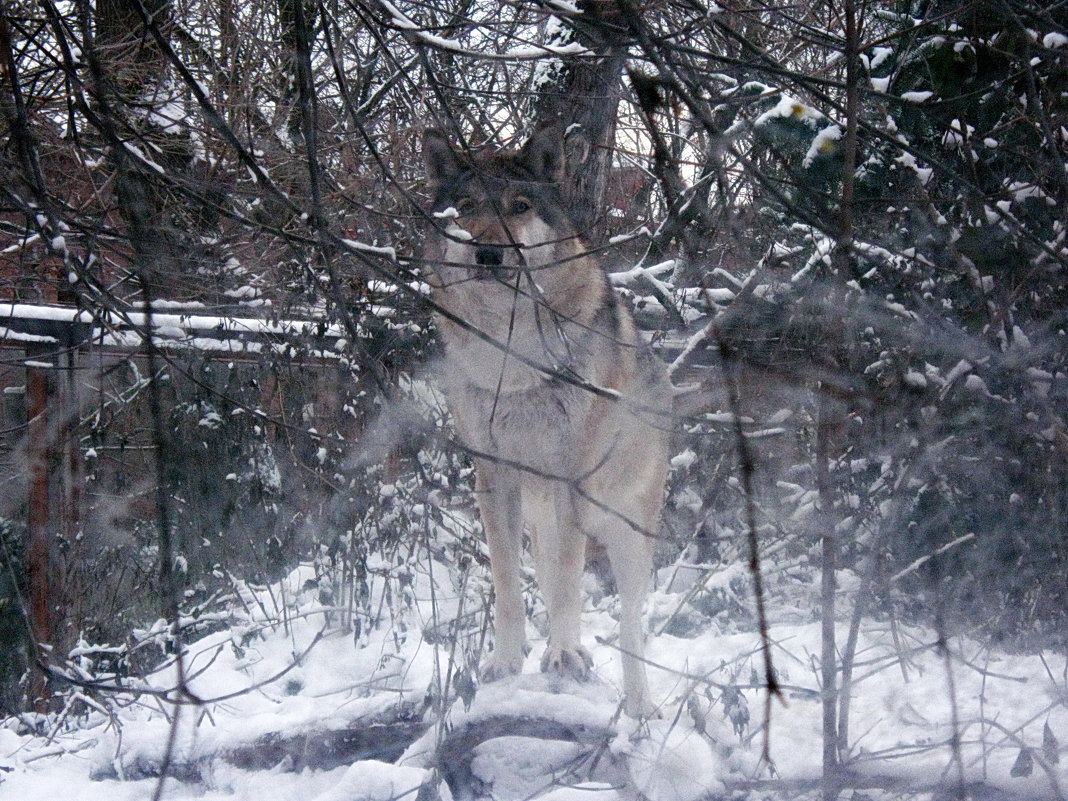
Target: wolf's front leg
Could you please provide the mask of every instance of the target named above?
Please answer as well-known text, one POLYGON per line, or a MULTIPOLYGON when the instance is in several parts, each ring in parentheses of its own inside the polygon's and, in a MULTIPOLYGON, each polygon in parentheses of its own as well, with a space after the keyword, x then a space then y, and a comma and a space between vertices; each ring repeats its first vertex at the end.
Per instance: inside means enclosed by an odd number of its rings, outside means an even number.
POLYGON ((514 470, 486 460, 479 460, 476 466, 476 492, 489 552, 494 593, 494 650, 482 667, 483 681, 492 681, 521 672, 527 649, 525 633, 525 614, 520 577, 522 538, 521 500, 519 479, 514 470))
POLYGON ((529 482, 524 488, 525 517, 534 533, 537 580, 548 611, 549 621, 548 646, 540 664, 542 670, 569 674, 578 678, 587 678, 593 660, 580 642, 580 628, 582 605, 582 577, 585 559, 585 536, 578 528, 570 489, 563 482, 529 482))

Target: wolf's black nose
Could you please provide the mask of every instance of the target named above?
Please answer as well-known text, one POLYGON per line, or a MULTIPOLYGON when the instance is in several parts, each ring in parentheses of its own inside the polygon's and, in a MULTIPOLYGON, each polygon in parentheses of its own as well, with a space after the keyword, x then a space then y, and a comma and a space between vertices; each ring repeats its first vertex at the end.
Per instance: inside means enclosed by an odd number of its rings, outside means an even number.
POLYGON ((475 259, 477 264, 484 267, 494 268, 502 266, 503 261, 503 248, 491 246, 481 246, 476 250, 475 259))

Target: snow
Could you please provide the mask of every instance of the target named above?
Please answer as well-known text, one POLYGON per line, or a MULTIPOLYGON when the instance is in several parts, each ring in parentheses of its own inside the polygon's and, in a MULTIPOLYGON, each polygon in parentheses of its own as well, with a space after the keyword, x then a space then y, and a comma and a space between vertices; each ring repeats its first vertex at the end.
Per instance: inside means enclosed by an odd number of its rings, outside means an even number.
POLYGON ((414 801, 416 795, 422 786, 432 781, 432 771, 415 768, 400 766, 375 760, 361 760, 350 766, 339 781, 326 791, 314 797, 314 801, 395 801, 402 798, 410 798, 414 801))
POLYGON ((582 749, 578 744, 557 740, 546 740, 529 737, 499 737, 476 746, 472 767, 474 775, 492 789, 495 798, 520 801, 553 786, 552 775, 561 770, 581 755, 582 749))
POLYGON ((573 0, 547 0, 546 5, 570 15, 576 15, 584 13, 573 0))
POLYGON ((906 152, 902 152, 893 160, 914 171, 922 185, 926 185, 929 181, 933 173, 932 168, 928 168, 920 167, 916 158, 910 153, 906 152))
POLYGON ((673 457, 670 461, 670 467, 674 470, 689 468, 697 459, 696 453, 690 448, 686 448, 683 452, 673 457))
POLYGON ((725 786, 719 777, 728 773, 728 768, 713 751, 707 739, 694 730, 673 725, 665 721, 654 721, 649 724, 648 734, 627 745, 623 750, 627 757, 628 769, 638 791, 649 801, 693 801, 707 794, 724 792, 725 786))
POLYGON ((0 254, 5 254, 18 251, 39 240, 42 236, 38 233, 32 233, 20 239, 14 244, 10 245, 4 249, 0 250, 0 254))
MULTIPOLYGON (((408 31, 422 42, 430 46, 450 52, 469 55, 476 58, 485 58, 487 53, 470 49, 457 40, 443 37, 428 32, 426 28, 413 20, 388 0, 379 0, 382 6, 390 16, 392 24, 400 29, 408 31)), ((555 57, 561 55, 577 56, 591 54, 590 49, 577 42, 555 45, 550 43, 517 45, 496 57, 512 60, 535 60, 555 57)), ((561 6, 561 10, 568 11, 568 6, 561 6)))
POLYGON ((57 344, 58 340, 51 336, 29 334, 11 330, 10 328, 0 327, 0 340, 32 343, 57 344))
POLYGON ((396 261, 397 257, 394 247, 384 247, 372 245, 355 240, 342 238, 341 241, 345 246, 354 251, 383 256, 392 261, 396 261))
POLYGON ((621 797, 614 787, 605 783, 587 782, 569 787, 561 787, 551 791, 539 797, 543 801, 620 801, 621 797))
POLYGON ((624 243, 636 238, 643 237, 648 238, 653 236, 647 227, 643 226, 630 233, 622 234, 609 237, 608 244, 615 245, 624 243))
POLYGON ((836 148, 836 144, 843 135, 842 129, 835 123, 820 130, 813 139, 802 163, 805 168, 809 168, 819 156, 833 154, 836 148))
POLYGON ((965 386, 967 389, 985 394, 989 394, 989 391, 985 382, 982 378, 973 374, 969 374, 965 380, 965 386))
POLYGON ((877 70, 887 59, 893 55, 893 49, 889 47, 874 47, 872 50, 872 56, 868 65, 869 70, 877 70))
POLYGON ((635 281, 642 278, 652 281, 670 291, 666 286, 656 280, 656 276, 671 272, 675 269, 678 263, 674 258, 648 267, 637 265, 629 270, 609 273, 609 279, 613 286, 628 286, 635 281))
POLYGON ((819 111, 805 103, 787 94, 783 93, 776 105, 756 118, 752 124, 756 127, 760 127, 776 119, 795 119, 814 126, 827 118, 819 111))
POLYGON ((969 124, 962 125, 960 119, 955 119, 950 122, 950 127, 944 134, 942 138, 942 144, 948 147, 962 148, 966 142, 966 138, 970 138, 975 131, 975 127, 969 124))
POLYGON ((579 42, 575 41, 563 45, 543 44, 537 44, 518 46, 511 48, 503 53, 504 58, 523 60, 542 58, 549 56, 558 56, 567 55, 574 56, 591 54, 590 50, 579 42))
POLYGON ((1056 201, 1045 193, 1042 188, 1033 183, 1024 181, 1006 181, 1006 189, 1012 194, 1014 202, 1021 202, 1029 198, 1035 198, 1043 200, 1048 206, 1052 206, 1056 205, 1056 201))
POLYGON ((450 237, 459 241, 472 241, 474 237, 469 231, 455 224, 450 224, 446 229, 445 233, 450 237))
MULTIPOLYGON (((93 326, 91 340, 105 347, 137 348, 143 344, 143 331, 151 320, 155 343, 161 347, 242 353, 255 353, 292 347, 284 343, 250 341, 228 337, 233 334, 290 338, 341 338, 342 326, 321 320, 273 320, 262 318, 196 314, 177 314, 155 310, 176 307, 164 301, 153 303, 153 313, 149 316, 140 311, 113 312, 100 310, 93 312, 70 306, 55 306, 39 304, 0 303, 0 320, 88 324, 93 326)), ((35 342, 56 341, 14 331, 9 327, 0 327, 0 340, 35 342)), ((329 350, 314 352, 319 357, 338 359, 338 353, 329 350)), ((243 294, 256 291, 249 287, 243 294)))
MULTIPOLYGON (((613 595, 585 603, 584 634, 593 658, 593 676, 587 683, 537 672, 545 638, 534 624, 528 628, 533 647, 522 675, 477 687, 472 699, 444 697, 444 678, 462 667, 459 639, 429 635, 481 600, 485 576, 460 585, 446 564, 403 551, 368 563, 373 606, 387 609, 378 624, 364 619, 358 639, 341 624, 341 610, 318 602, 312 565, 302 566, 270 588, 235 584, 238 599, 213 620, 224 628, 188 642, 182 658, 190 689, 202 703, 178 709, 172 757, 182 779, 167 779, 162 798, 213 800, 306 798, 315 801, 414 799, 423 789, 451 799, 435 759, 439 742, 460 732, 479 732, 503 718, 529 722, 530 731, 485 738, 472 749, 470 771, 480 789, 473 797, 506 801, 594 801, 617 800, 682 801, 724 797, 758 779, 767 787, 817 778, 822 738, 818 667, 820 625, 812 619, 819 584, 778 575, 770 585, 770 636, 786 703, 773 702, 769 743, 774 775, 759 761, 763 738, 760 637, 744 620, 708 619, 685 636, 663 632, 672 616, 696 614, 688 604, 697 593, 746 598, 749 576, 744 564, 678 566, 686 580, 663 581, 648 603, 650 686, 660 717, 641 722, 620 716, 617 603, 613 595), (307 765, 298 748, 274 764, 254 768, 234 757, 264 743, 299 738, 310 747, 332 733, 363 731, 400 703, 416 710, 428 727, 394 764, 375 754, 343 764, 307 765), (545 725, 578 733, 576 740, 529 736, 545 725), (405 603, 386 602, 389 585, 408 588, 405 603)), ((919 786, 939 786, 952 765, 953 714, 959 719, 963 776, 1024 798, 1050 798, 1050 775, 1037 768, 1027 778, 1009 776, 1022 742, 1038 750, 1046 724, 1063 740, 1068 718, 1065 656, 1052 652, 1006 654, 963 636, 950 637, 946 655, 929 629, 873 617, 861 625, 852 695, 850 752, 855 772, 919 786)), ((64 720, 37 715, 38 733, 12 719, 0 724, 0 797, 30 801, 75 798, 91 801, 149 799, 158 787, 154 772, 166 751, 175 707, 158 693, 175 698, 176 666, 170 662, 138 681, 119 697, 97 694, 83 712, 64 720)), ((862 582, 844 570, 838 578, 839 646, 846 642, 851 610, 862 582)), ((143 641, 163 641, 169 629, 163 620, 136 634, 143 641)), ((1068 759, 1046 767, 1062 785, 1068 781, 1068 759)), ((76 656, 89 672, 95 649, 81 642, 76 656)), ((971 534, 949 542, 943 549, 968 547, 971 534)), ((922 566, 917 561, 893 580, 922 566)))
MULTIPOLYGON (((152 320, 154 327, 182 329, 194 331, 238 331, 267 334, 306 334, 315 331, 323 324, 321 320, 291 320, 273 321, 264 319, 206 315, 181 315, 161 313, 153 313, 152 320)), ((12 303, 0 303, 0 319, 6 318, 88 323, 94 322, 93 313, 68 306, 54 306, 12 303)), ((128 323, 138 326, 147 325, 147 318, 143 313, 133 311, 122 314, 108 312, 103 316, 109 325, 119 326, 128 323)), ((340 325, 323 326, 325 335, 341 335, 340 325)))
POLYGON ((903 377, 905 384, 913 388, 920 389, 926 388, 928 383, 924 374, 915 370, 908 370, 903 377))
POLYGON ((893 583, 914 572, 935 557, 964 543, 969 542, 975 539, 975 533, 969 533, 952 541, 936 550, 934 553, 919 558, 902 570, 890 577, 889 581, 893 583))

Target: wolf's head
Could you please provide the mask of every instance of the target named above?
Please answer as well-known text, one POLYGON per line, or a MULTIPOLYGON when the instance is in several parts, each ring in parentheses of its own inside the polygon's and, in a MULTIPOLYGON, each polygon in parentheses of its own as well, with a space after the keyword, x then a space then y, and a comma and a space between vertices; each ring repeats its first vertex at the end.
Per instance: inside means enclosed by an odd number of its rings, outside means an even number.
POLYGON ((438 273, 446 284, 469 280, 514 283, 518 274, 559 265, 583 251, 562 196, 561 182, 583 164, 589 151, 588 141, 579 130, 565 136, 560 125, 551 125, 538 130, 520 150, 498 150, 473 154, 456 151, 439 131, 428 131, 423 144, 428 176, 435 196, 432 212, 440 224, 444 239, 440 244, 438 273))
POLYGON ((472 153, 455 150, 439 132, 427 133, 423 154, 435 196, 433 211, 439 229, 426 251, 434 273, 426 275, 440 307, 450 313, 439 319, 452 365, 468 384, 494 390, 518 391, 541 385, 545 376, 519 359, 507 358, 506 352, 543 365, 574 364, 596 316, 612 304, 613 298, 605 273, 588 253, 566 209, 561 183, 583 164, 590 148, 581 132, 565 136, 559 125, 540 129, 521 149, 472 153), (478 337, 450 318, 457 317, 481 333, 478 337), (480 335, 492 336, 496 346, 485 343, 480 335))

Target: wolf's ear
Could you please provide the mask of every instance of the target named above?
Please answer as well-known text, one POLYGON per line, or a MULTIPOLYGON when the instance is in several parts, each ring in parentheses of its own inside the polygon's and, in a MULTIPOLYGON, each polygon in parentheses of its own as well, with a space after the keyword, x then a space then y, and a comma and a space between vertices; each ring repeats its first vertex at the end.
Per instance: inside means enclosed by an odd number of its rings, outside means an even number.
POLYGON ((424 134, 423 145, 423 157, 428 178, 432 186, 436 188, 447 182, 458 174, 462 168, 460 157, 440 130, 430 129, 424 134))
POLYGON ((519 152, 518 161, 533 173, 537 180, 549 182, 560 182, 570 175, 574 175, 586 160, 590 150, 589 141, 579 125, 571 126, 565 134, 562 124, 550 123, 539 128, 519 152))

